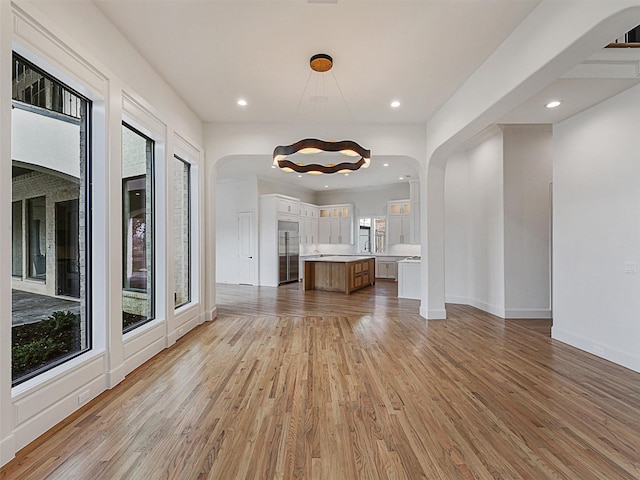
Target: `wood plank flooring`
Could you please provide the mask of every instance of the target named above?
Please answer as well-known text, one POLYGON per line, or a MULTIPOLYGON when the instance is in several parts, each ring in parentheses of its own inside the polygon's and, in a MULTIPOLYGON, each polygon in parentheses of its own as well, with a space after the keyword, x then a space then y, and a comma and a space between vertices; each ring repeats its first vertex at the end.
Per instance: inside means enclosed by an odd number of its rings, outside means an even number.
POLYGON ((539 331, 541 321, 527 329, 527 322, 505 321, 468 306, 448 305, 449 320, 424 322, 418 315, 419 301, 396 299, 394 282, 382 282, 349 295, 303 290, 299 283, 276 288, 218 285, 218 319, 195 329, 168 349, 130 374, 122 384, 105 393, 21 451, 15 460, 0 470, 1 479, 346 479, 608 479, 640 479, 640 375, 550 339, 539 331))

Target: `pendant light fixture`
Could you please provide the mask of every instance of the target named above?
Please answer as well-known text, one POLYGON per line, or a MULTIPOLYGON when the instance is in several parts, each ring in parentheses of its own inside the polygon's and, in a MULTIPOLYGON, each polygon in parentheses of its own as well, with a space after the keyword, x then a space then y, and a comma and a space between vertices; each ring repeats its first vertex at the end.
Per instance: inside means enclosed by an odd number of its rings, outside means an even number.
MULTIPOLYGON (((363 168, 367 168, 370 163, 370 151, 362 147, 354 141, 350 140, 334 141, 326 141, 314 138, 305 138, 290 145, 278 146, 273 151, 273 165, 287 172, 292 172, 316 174, 348 173, 363 168), (323 152, 338 152, 348 157, 361 157, 356 162, 347 161, 327 164, 315 163, 309 164, 291 161, 286 157, 297 153, 306 154, 316 154, 323 152)), ((325 73, 331 69, 333 64, 332 57, 326 54, 316 54, 310 58, 310 67, 314 72, 325 73)))

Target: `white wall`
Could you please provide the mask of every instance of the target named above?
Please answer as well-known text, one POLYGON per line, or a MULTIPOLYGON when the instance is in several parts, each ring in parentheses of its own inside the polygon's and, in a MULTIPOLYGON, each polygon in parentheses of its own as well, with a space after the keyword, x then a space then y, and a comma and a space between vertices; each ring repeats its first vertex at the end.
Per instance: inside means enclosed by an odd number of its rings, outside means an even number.
POLYGON ((454 303, 469 304, 468 295, 470 240, 470 218, 471 202, 469 183, 469 163, 465 152, 452 156, 446 164, 445 179, 445 299, 446 303, 454 303))
POLYGON ((503 127, 504 149, 504 234, 505 256, 505 317, 510 318, 551 318, 550 291, 550 226, 551 220, 550 187, 552 176, 552 131, 550 125, 510 125, 503 127))
POLYGON ((503 146, 503 132, 495 127, 482 134, 467 150, 459 152, 448 161, 445 174, 445 299, 454 303, 468 304, 502 317, 505 313, 504 262, 503 146))
POLYGON ((625 269, 632 269, 640 263, 640 131, 640 87, 635 87, 554 126, 553 244, 554 248, 553 281, 553 299, 554 319, 552 337, 640 372, 640 276, 636 273, 625 273, 625 269))
POLYGON ((282 183, 276 182, 262 178, 258 178, 258 195, 279 194, 297 198, 302 202, 314 204, 315 202, 315 192, 300 187, 296 185, 282 183))
MULTIPOLYGON (((194 302, 175 311, 173 307, 173 251, 172 176, 168 174, 175 151, 191 162, 196 175, 193 191, 203 193, 203 175, 202 124, 198 118, 90 2, 33 2, 17 0, 11 3, 0 1, 0 55, 3 71, 9 71, 12 48, 92 100, 93 232, 92 284, 93 292, 93 349, 33 379, 11 389, 11 291, 9 282, 0 280, 0 331, 0 464, 6 463, 20 449, 80 407, 83 403, 120 382, 125 375, 205 319, 204 299, 205 292, 200 259, 204 259, 204 221, 202 196, 195 200, 193 221, 200 225, 194 232, 194 302), (119 219, 121 208, 121 124, 124 118, 156 141, 157 236, 157 319, 126 335, 122 334, 122 292, 121 288, 122 234, 119 219)), ((1 117, 0 205, 8 205, 11 200, 11 153, 10 80, 1 79, 0 111, 8 112, 1 117)), ((11 252, 10 217, 2 212, 0 234, 0 278, 10 279, 11 252)), ((208 319, 215 315, 215 309, 209 309, 208 319)))
POLYGON ((502 132, 498 132, 495 136, 468 151, 469 165, 469 191, 471 203, 469 213, 469 235, 470 239, 468 292, 470 304, 499 316, 504 316, 504 240, 503 167, 503 139, 502 132))
POLYGON ((469 304, 499 316, 509 318, 550 318, 550 216, 549 185, 551 181, 551 128, 547 125, 510 125, 488 129, 470 144, 467 150, 459 151, 448 160, 445 175, 445 298, 447 302, 469 304))
POLYGON ((422 212, 428 212, 426 225, 422 226, 423 260, 421 268, 423 283, 422 301, 420 313, 428 318, 445 318, 444 259, 444 168, 449 157, 467 141, 504 116, 605 45, 622 32, 628 31, 640 23, 640 4, 639 0, 623 1, 591 1, 575 0, 559 1, 545 0, 534 9, 496 50, 465 82, 427 122, 426 169, 428 190, 422 196, 422 212))
MULTIPOLYGON (((258 220, 259 216, 259 208, 257 179, 254 175, 246 178, 233 181, 219 181, 216 185, 216 220, 217 224, 216 233, 216 282, 239 284, 239 267, 238 212, 243 211, 254 211, 254 238, 259 239, 258 220)), ((258 252, 257 245, 254 245, 254 252, 258 252)), ((254 264, 258 265, 257 254, 254 264)), ((258 276, 253 275, 257 282, 258 276)))

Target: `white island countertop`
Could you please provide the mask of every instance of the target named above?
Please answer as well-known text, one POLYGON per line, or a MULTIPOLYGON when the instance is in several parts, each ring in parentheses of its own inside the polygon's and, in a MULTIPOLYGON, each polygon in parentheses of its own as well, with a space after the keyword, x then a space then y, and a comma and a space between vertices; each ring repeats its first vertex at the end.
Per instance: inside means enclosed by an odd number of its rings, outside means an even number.
POLYGON ((345 255, 333 255, 329 256, 325 256, 313 258, 303 258, 304 261, 309 262, 323 262, 342 263, 346 263, 355 261, 359 261, 367 259, 374 259, 376 256, 367 256, 345 255))
POLYGON ((398 263, 421 263, 421 257, 419 256, 414 256, 412 257, 407 257, 399 261, 398 263))

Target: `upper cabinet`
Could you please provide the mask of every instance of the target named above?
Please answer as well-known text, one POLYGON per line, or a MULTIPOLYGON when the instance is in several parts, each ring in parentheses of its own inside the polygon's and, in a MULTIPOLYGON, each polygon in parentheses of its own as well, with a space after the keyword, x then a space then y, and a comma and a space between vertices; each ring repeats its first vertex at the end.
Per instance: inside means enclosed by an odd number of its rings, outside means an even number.
POLYGON ((388 202, 388 245, 407 244, 420 245, 421 241, 420 224, 420 185, 418 181, 410 182, 410 199, 393 201, 388 202))
POLYGON ((300 203, 300 245, 311 245, 319 243, 318 237, 319 231, 319 208, 315 205, 304 203, 300 203))
POLYGON ((277 209, 279 214, 295 216, 296 217, 300 216, 301 208, 299 200, 292 197, 279 196, 275 196, 277 199, 277 209))
POLYGON ((319 244, 353 244, 353 218, 354 207, 350 204, 343 204, 341 205, 328 205, 319 207, 319 244))
POLYGON ((411 203, 409 199, 405 200, 393 201, 388 202, 388 244, 391 245, 411 243, 411 218, 410 214, 411 210, 411 203))

